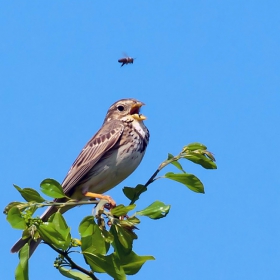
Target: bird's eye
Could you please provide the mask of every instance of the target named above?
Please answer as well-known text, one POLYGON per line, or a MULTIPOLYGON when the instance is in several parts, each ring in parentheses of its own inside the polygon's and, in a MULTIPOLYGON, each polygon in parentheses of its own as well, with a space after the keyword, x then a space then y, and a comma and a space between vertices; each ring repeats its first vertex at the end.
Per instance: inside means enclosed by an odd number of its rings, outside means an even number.
POLYGON ((116 108, 120 111, 123 111, 124 110, 124 106, 120 105, 116 108))

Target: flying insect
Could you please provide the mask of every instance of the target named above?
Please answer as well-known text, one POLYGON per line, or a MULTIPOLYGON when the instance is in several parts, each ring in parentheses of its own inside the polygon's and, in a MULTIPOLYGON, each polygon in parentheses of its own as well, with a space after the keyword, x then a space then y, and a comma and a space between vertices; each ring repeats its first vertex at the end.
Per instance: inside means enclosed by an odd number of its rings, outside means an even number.
POLYGON ((128 56, 123 58, 122 58, 117 61, 120 63, 122 63, 121 67, 125 65, 126 64, 133 64, 135 58, 129 57, 128 56))

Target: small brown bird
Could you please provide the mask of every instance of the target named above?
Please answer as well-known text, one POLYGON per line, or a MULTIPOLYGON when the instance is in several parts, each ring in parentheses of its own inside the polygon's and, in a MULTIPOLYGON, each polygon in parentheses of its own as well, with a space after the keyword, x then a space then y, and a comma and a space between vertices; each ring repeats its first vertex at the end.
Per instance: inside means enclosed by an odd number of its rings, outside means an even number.
POLYGON ((129 57, 128 56, 123 58, 122 58, 117 61, 120 63, 122 63, 121 67, 126 64, 133 64, 135 58, 129 57))
MULTIPOLYGON (((63 190, 67 196, 77 200, 87 200, 91 198, 107 199, 110 204, 115 204, 111 197, 103 194, 105 192, 116 186, 131 174, 139 165, 145 153, 149 140, 149 132, 143 122, 147 118, 139 112, 143 103, 134 99, 123 99, 116 102, 109 108, 103 124, 99 131, 92 137, 82 150, 72 165, 62 184, 63 190)), ((41 217, 43 221, 47 221, 50 216, 57 211, 57 207, 51 206, 45 211, 41 217)), ((12 247, 11 252, 18 252, 30 239, 20 240, 12 247)), ((39 244, 41 240, 36 241, 30 240, 30 257, 39 244)), ((73 207, 61 208, 62 214, 73 207)), ((57 199, 56 201, 63 201, 63 199, 57 199)))

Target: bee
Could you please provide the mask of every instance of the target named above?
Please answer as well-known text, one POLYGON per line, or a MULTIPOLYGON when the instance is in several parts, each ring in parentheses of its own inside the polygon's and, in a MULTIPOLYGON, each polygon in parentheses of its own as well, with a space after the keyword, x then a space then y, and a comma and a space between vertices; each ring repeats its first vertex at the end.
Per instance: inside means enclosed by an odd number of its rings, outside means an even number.
POLYGON ((135 58, 129 57, 127 56, 118 60, 119 63, 122 63, 121 67, 126 64, 133 64, 133 62, 135 58))

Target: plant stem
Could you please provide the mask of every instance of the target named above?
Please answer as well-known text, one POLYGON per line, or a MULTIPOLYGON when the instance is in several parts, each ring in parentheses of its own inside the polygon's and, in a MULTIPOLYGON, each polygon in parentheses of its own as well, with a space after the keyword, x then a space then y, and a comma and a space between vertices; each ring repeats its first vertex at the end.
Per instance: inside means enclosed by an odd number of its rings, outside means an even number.
POLYGON ((69 263, 71 265, 71 269, 75 269, 89 276, 91 279, 98 280, 98 278, 94 275, 92 271, 89 271, 83 268, 78 265, 69 257, 68 252, 63 251, 56 248, 52 245, 48 243, 44 242, 46 244, 52 248, 55 251, 59 254, 63 256, 69 263))
POLYGON ((63 206, 63 207, 65 206, 78 205, 76 206, 81 205, 92 204, 96 204, 100 201, 93 200, 91 201, 76 201, 60 202, 53 202, 37 203, 33 204, 38 207, 53 206, 63 206))
POLYGON ((171 162, 176 161, 180 159, 180 155, 179 155, 177 156, 176 156, 172 158, 161 163, 157 170, 154 173, 146 183, 144 186, 146 187, 150 184, 155 180, 155 178, 160 171, 166 166, 171 163, 171 162))

